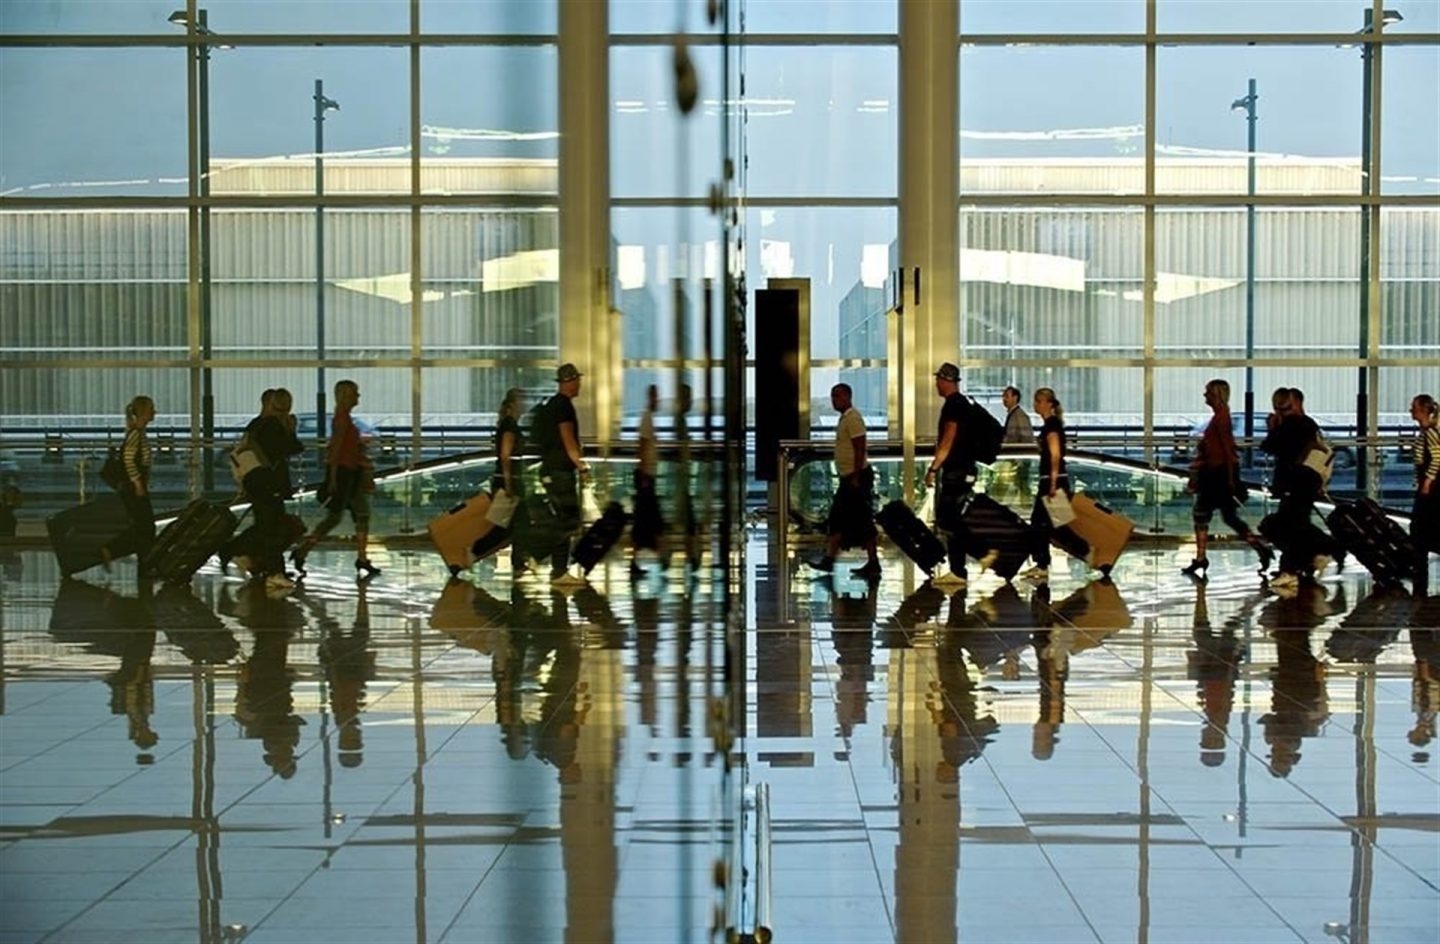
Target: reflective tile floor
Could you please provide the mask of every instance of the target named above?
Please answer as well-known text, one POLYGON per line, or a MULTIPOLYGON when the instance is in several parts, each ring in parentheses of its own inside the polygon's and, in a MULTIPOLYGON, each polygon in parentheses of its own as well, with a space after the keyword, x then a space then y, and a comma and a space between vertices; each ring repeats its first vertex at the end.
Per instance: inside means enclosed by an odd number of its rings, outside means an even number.
POLYGON ((725 812, 746 784, 769 785, 773 825, 769 922, 777 942, 1378 942, 1436 941, 1440 920, 1440 768, 1431 753, 1440 688, 1440 598, 1374 591, 1357 567, 1281 598, 1263 590, 1244 551, 1220 551, 1208 586, 1178 575, 1189 550, 1132 550, 1110 583, 1056 569, 1050 588, 1008 587, 989 577, 947 596, 892 559, 880 584, 816 575, 759 541, 749 549, 746 629, 727 651, 712 578, 653 577, 632 587, 622 560, 565 596, 486 570, 452 583, 432 554, 391 548, 376 581, 357 586, 342 555, 318 553, 306 586, 279 598, 209 567, 186 589, 138 594, 132 566, 62 582, 47 551, 25 549, 0 560, 0 942, 374 942, 717 941, 715 863, 726 855, 725 812), (729 703, 742 730, 727 755, 711 735, 729 703), (744 678, 731 703, 724 698, 727 659, 744 678))

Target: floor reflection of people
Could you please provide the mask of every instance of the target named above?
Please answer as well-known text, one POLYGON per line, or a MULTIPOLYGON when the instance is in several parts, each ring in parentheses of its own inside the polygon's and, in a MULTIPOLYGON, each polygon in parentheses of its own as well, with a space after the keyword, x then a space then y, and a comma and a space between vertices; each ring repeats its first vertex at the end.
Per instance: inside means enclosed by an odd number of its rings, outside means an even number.
POLYGON ((1337 661, 1355 663, 1374 663, 1385 647, 1398 638, 1400 628, 1408 622, 1413 601, 1409 592, 1401 586, 1377 587, 1345 615, 1340 625, 1330 635, 1326 642, 1326 651, 1337 661))
POLYGON ((891 754, 898 782, 898 838, 895 854, 895 924, 897 941, 957 941, 957 872, 959 867, 960 771, 969 762, 976 759, 999 727, 992 713, 981 708, 962 647, 964 633, 946 631, 935 645, 917 639, 915 647, 890 649, 887 679, 890 689, 888 727, 891 732, 891 754))
POLYGON ((239 654, 240 646, 235 636, 210 606, 197 598, 188 584, 166 585, 155 594, 154 609, 157 627, 164 631, 166 639, 194 665, 222 665, 230 663, 239 654))
POLYGON ((1032 729, 1032 756, 1037 760, 1050 760, 1060 739, 1060 730, 1064 722, 1065 710, 1065 686, 1068 679, 1070 649, 1074 636, 1073 629, 1042 629, 1035 633, 1033 642, 1036 653, 1039 688, 1039 703, 1037 717, 1032 729))
POLYGON ((367 683, 375 677, 376 654, 370 646, 370 621, 368 609, 369 582, 361 581, 358 586, 354 626, 344 633, 330 632, 319 645, 318 658, 327 678, 330 708, 337 727, 338 758, 341 767, 354 768, 363 764, 363 748, 362 715, 364 710, 367 683))
POLYGON ((1228 742, 1228 725, 1233 709, 1236 683, 1245 648, 1235 634, 1233 626, 1228 623, 1217 632, 1212 626, 1209 618, 1206 583, 1200 581, 1196 586, 1193 636, 1194 647, 1187 655, 1188 677, 1197 683, 1197 699, 1205 719, 1200 736, 1200 761, 1206 766, 1214 767, 1224 763, 1228 742))
POLYGON ((1415 749, 1411 759, 1416 763, 1428 763, 1430 759, 1428 748, 1436 733, 1436 717, 1440 707, 1440 596, 1426 596, 1417 600, 1409 621, 1409 635, 1414 661, 1412 673, 1412 708, 1415 714, 1415 723, 1408 735, 1409 742, 1415 749))
POLYGON ((1313 654, 1310 629, 1287 629, 1274 631, 1277 661, 1270 673, 1272 688, 1272 710, 1259 720, 1270 750, 1269 769, 1274 777, 1287 777, 1299 762, 1304 738, 1317 736, 1329 716, 1326 686, 1326 665, 1313 654))
POLYGON ((836 688, 836 717, 838 733, 845 738, 850 738, 856 725, 864 725, 867 720, 870 684, 874 678, 873 654, 878 582, 870 580, 858 595, 838 594, 832 599, 831 621, 832 629, 831 639, 836 653, 839 675, 836 688))
POLYGON ((285 779, 293 777, 297 769, 297 755, 303 718, 294 712, 294 673, 288 665, 288 651, 293 633, 305 620, 294 601, 267 593, 264 584, 252 583, 240 588, 235 600, 236 613, 254 633, 254 643, 250 655, 237 674, 235 716, 241 724, 244 738, 261 740, 264 761, 274 773, 285 779))
MULTIPOLYGON (((996 664, 1000 664, 1002 677, 1009 680, 1019 679, 1020 653, 1029 645, 1036 620, 1031 603, 1021 598, 1013 584, 1005 583, 992 594, 980 598, 970 612, 974 620, 974 630, 966 636, 965 646, 976 666, 985 671, 990 671, 996 664)), ((1048 585, 1043 585, 1036 590, 1037 597, 1043 591, 1048 593, 1048 585)))
POLYGON ((135 763, 147 766, 155 760, 150 750, 158 743, 159 738, 150 721, 154 708, 154 677, 152 661, 157 632, 151 628, 126 632, 120 667, 105 678, 110 690, 110 709, 113 714, 127 716, 127 734, 138 750, 135 763))

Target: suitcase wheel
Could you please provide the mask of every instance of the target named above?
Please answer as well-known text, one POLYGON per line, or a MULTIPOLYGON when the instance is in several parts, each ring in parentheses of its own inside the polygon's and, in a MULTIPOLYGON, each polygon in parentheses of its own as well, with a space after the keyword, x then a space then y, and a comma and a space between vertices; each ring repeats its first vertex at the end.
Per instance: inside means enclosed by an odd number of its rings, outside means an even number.
POLYGON ((1103 564, 1099 569, 1103 577, 1109 577, 1113 568, 1113 564, 1103 564))
POLYGON ((459 576, 463 569, 459 565, 449 564, 448 569, 451 577, 454 578, 459 576))

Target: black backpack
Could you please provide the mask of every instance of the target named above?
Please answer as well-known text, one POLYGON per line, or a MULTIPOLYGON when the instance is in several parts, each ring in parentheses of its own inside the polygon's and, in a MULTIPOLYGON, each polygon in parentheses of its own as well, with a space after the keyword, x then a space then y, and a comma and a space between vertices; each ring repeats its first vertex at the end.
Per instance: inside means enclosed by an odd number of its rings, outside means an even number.
POLYGON ((528 413, 528 422, 522 426, 527 454, 543 456, 557 447, 559 440, 557 427, 550 408, 553 397, 540 400, 528 413))
POLYGON ((999 455, 1004 437, 1004 428, 1000 421, 987 409, 974 399, 969 399, 969 408, 964 427, 958 432, 964 441, 964 449, 973 460, 979 463, 988 464, 995 462, 999 455))

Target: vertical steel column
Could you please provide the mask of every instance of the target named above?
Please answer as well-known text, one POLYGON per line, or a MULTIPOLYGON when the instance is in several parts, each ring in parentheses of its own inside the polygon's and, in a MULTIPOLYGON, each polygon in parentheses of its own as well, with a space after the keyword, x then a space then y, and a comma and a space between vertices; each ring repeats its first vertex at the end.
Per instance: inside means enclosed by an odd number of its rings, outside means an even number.
POLYGON ((202 362, 202 335, 199 288, 201 251, 199 196, 200 178, 199 150, 198 89, 198 46, 192 43, 186 47, 187 65, 187 162, 188 178, 186 314, 187 356, 190 363, 190 437, 193 450, 199 448, 198 457, 192 450, 190 487, 193 495, 197 489, 193 476, 197 465, 203 466, 213 462, 208 445, 202 445, 202 432, 207 428, 204 424, 208 371, 202 362))
POLYGON ((899 346, 908 375, 899 381, 909 385, 901 406, 900 430, 904 441, 903 486, 907 498, 914 490, 914 445, 916 436, 931 429, 939 413, 931 374, 944 361, 963 363, 959 332, 958 203, 959 160, 958 131, 958 4, 928 0, 899 0, 899 191, 900 286, 905 316, 894 320, 901 332, 899 346))
MULTIPOLYGON (((316 342, 316 430, 318 439, 325 440, 326 394, 326 375, 325 274, 323 205, 317 202, 315 213, 316 232, 315 236, 316 342)), ((324 123, 326 110, 339 108, 338 103, 326 97, 323 90, 323 80, 316 78, 314 96, 315 149, 314 161, 315 193, 318 202, 324 195, 324 123)))
MULTIPOLYGON (((1247 206, 1246 307, 1246 358, 1244 408, 1244 434, 1247 441, 1254 438, 1254 393, 1255 315, 1256 263, 1256 205, 1250 202, 1247 206)), ((1248 81, 1247 95, 1244 100, 1247 116, 1247 194, 1253 198, 1257 191, 1256 154, 1257 143, 1258 97, 1256 80, 1251 77, 1248 81)), ((1246 457, 1253 453, 1247 447, 1246 457)))
POLYGON ((410 0, 410 127, 409 131, 411 184, 410 231, 410 314, 411 428, 410 461, 415 462, 421 458, 423 401, 423 262, 421 196, 422 147, 421 130, 422 99, 421 92, 421 48, 418 38, 420 31, 420 0, 410 0))
POLYGON ((586 376, 585 394, 576 401, 582 430, 591 429, 598 440, 610 438, 619 414, 617 374, 610 363, 616 349, 607 342, 610 285, 609 270, 609 146, 608 5, 587 0, 559 0, 559 170, 559 305, 558 312, 559 362, 574 362, 586 376))
MULTIPOLYGON (((1155 235, 1155 191, 1156 55, 1156 0, 1146 0, 1145 95, 1144 144, 1145 148, 1145 201, 1143 217, 1143 257, 1142 308, 1144 372, 1143 383, 1143 436, 1146 462, 1155 463, 1154 425, 1155 349, 1154 299, 1156 282, 1155 235)), ((1159 518, 1157 506, 1155 525, 1159 518)))
MULTIPOLYGON (((201 353, 203 360, 201 373, 202 434, 204 442, 202 457, 202 483, 205 494, 210 494, 215 487, 214 466, 215 407, 211 361, 213 352, 212 289, 209 150, 209 70, 210 44, 203 40, 196 48, 198 83, 198 193, 201 199, 199 224, 200 278, 199 288, 201 353)), ((204 8, 195 10, 195 30, 202 38, 209 36, 207 12, 204 8)))

